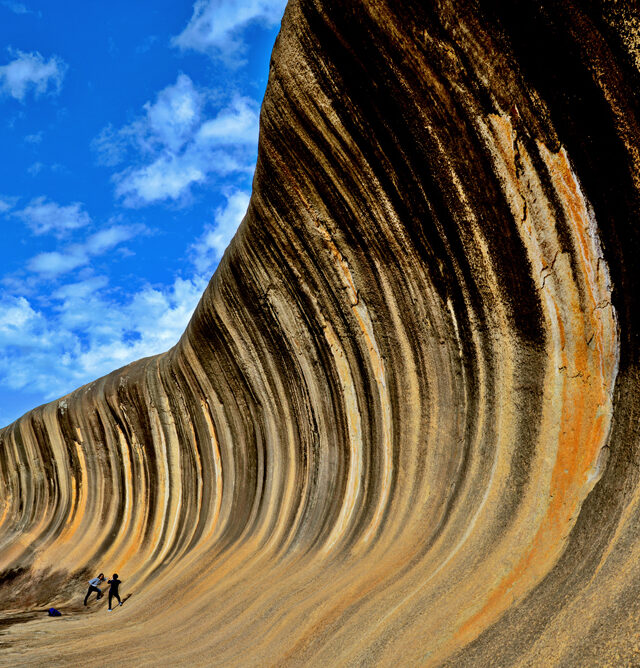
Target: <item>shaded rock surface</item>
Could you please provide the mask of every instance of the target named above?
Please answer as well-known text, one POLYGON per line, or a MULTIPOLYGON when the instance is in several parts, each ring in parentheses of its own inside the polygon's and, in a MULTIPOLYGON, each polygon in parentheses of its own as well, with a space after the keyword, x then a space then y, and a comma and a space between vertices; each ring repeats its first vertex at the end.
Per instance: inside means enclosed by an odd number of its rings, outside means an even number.
POLYGON ((273 54, 268 88, 262 109, 259 154, 250 208, 179 343, 166 354, 141 360, 29 413, 0 433, 0 665, 83 665, 98 654, 101 664, 156 665, 637 665, 640 606, 638 331, 640 136, 638 130, 640 17, 635 3, 557 0, 290 1, 273 54), (118 571, 128 603, 103 620, 102 601, 87 614, 81 604, 88 576, 118 571), (29 612, 53 604, 67 613, 60 620, 27 620, 29 612))

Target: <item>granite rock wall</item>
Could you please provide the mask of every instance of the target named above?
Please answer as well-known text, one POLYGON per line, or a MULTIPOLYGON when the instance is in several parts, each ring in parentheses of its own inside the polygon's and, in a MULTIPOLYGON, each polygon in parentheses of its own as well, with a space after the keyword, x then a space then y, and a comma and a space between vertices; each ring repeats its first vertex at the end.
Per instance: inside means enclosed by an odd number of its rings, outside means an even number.
POLYGON ((634 2, 555 0, 401 0, 290 0, 273 54, 262 112, 259 154, 250 208, 178 345, 163 355, 138 361, 28 414, 0 432, 0 623, 25 610, 52 605, 71 611, 53 627, 40 620, 12 624, 0 638, 0 664, 81 664, 96 651, 86 635, 100 623, 100 644, 119 649, 103 661, 144 665, 631 665, 640 661, 639 400, 638 396, 640 120, 640 11, 634 2), (77 607, 87 574, 118 571, 132 599, 105 622, 77 607))

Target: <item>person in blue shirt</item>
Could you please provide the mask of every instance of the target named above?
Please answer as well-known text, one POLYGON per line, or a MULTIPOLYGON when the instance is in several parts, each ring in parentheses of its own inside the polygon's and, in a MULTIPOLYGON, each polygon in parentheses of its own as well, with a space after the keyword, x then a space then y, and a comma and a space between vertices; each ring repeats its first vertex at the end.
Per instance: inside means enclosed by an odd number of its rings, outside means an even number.
POLYGON ((97 592, 96 600, 98 600, 103 596, 102 592, 98 587, 98 585, 105 581, 104 575, 105 574, 101 573, 96 577, 89 581, 89 588, 85 597, 84 601, 84 605, 87 606, 88 599, 92 592, 97 592))

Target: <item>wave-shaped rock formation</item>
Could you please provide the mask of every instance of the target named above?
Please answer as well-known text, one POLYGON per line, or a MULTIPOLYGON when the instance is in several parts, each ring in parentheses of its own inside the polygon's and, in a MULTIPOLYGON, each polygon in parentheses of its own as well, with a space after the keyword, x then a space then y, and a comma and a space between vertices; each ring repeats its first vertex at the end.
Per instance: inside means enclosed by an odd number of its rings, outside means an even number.
POLYGON ((0 643, 2 665, 83 665, 102 651, 100 663, 136 665, 440 665, 463 666, 638 665, 640 624, 639 366, 640 18, 636 4, 605 0, 433 0, 291 0, 274 50, 261 119, 259 155, 250 208, 178 345, 166 354, 136 362, 24 416, 0 432, 0 599, 5 627, 0 643), (81 605, 87 574, 120 572, 128 604, 108 616, 96 604, 87 615, 81 605), (51 604, 68 611, 61 620, 24 620, 24 613, 51 604))

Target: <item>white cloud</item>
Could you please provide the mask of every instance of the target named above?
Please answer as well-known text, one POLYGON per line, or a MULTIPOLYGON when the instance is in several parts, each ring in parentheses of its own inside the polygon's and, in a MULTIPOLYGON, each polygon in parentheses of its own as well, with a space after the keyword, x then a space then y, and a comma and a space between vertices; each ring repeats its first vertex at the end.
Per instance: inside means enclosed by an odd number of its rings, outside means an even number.
POLYGON ((151 150, 156 147, 166 148, 171 151, 177 151, 190 139, 201 118, 204 101, 204 94, 197 90, 188 76, 180 73, 175 84, 167 87, 158 93, 156 101, 152 104, 148 102, 143 106, 146 111, 146 118, 139 122, 136 133, 141 144, 148 144, 151 150))
POLYGON ((109 292, 107 278, 91 277, 85 280, 67 284, 53 293, 54 310, 48 314, 39 310, 24 297, 3 298, 0 302, 0 382, 12 389, 43 394, 47 401, 67 393, 79 386, 132 361, 168 350, 182 334, 206 285, 206 280, 199 278, 191 280, 176 279, 172 285, 160 288, 148 286, 135 293, 122 305, 109 292))
POLYGON ((235 96, 229 105, 221 110, 214 119, 204 122, 199 129, 195 138, 196 144, 224 145, 228 144, 251 145, 258 142, 258 111, 254 102, 250 98, 235 96))
POLYGON ((30 259, 27 264, 27 268, 31 271, 49 277, 53 277, 63 273, 66 273, 89 262, 89 255, 80 251, 75 253, 73 250, 63 253, 57 251, 41 253, 30 259))
POLYGON ((34 162, 31 166, 27 168, 27 172, 32 176, 36 176, 41 172, 44 167, 43 163, 39 162, 34 162))
POLYGON ((117 131, 110 125, 106 126, 93 141, 92 145, 98 156, 99 164, 114 166, 124 161, 128 154, 133 151, 144 156, 153 155, 163 150, 175 153, 189 141, 200 124, 206 96, 205 91, 198 91, 188 76, 180 73, 175 84, 167 86, 157 94, 155 102, 148 102, 143 105, 145 115, 117 131))
POLYGON ((250 198, 248 193, 241 191, 235 191, 228 197, 225 205, 216 210, 214 218, 214 225, 206 227, 200 238, 192 245, 190 250, 193 263, 200 274, 210 274, 220 259, 235 233, 247 210, 250 198))
POLYGON ((268 28, 274 26, 281 20, 287 0, 196 0, 192 17, 183 32, 172 40, 173 45, 185 50, 189 49, 206 53, 230 66, 238 66, 244 64, 242 57, 246 50, 246 45, 242 36, 242 31, 254 23, 268 28))
POLYGON ((44 132, 40 131, 39 132, 25 136, 24 141, 27 143, 34 144, 38 144, 42 141, 43 133, 44 132))
POLYGON ((25 328, 32 329, 35 322, 38 316, 24 297, 9 297, 0 302, 0 343, 3 345, 19 343, 23 338, 25 328))
POLYGON ((46 62, 39 52, 28 53, 20 51, 10 52, 17 57, 6 65, 0 66, 0 91, 20 101, 24 100, 27 93, 31 91, 36 97, 50 90, 55 93, 59 92, 68 66, 57 56, 53 56, 46 62))
POLYGON ((70 231, 78 229, 91 223, 91 219, 88 213, 84 211, 82 203, 76 202, 66 206, 62 206, 54 202, 48 201, 42 196, 33 200, 23 209, 12 214, 22 220, 34 234, 39 235, 51 233, 58 237, 62 237, 70 231))
POLYGON ((136 235, 140 234, 146 230, 142 225, 132 225, 128 226, 118 225, 117 225, 98 231, 88 238, 83 246, 88 254, 94 256, 102 254, 119 244, 130 239, 136 235))
POLYGON ((12 209, 16 202, 16 198, 0 197, 0 214, 6 213, 12 209))
POLYGON ((113 125, 109 124, 103 128, 97 136, 91 141, 91 146, 96 155, 97 163, 104 166, 111 167, 118 165, 123 161, 127 153, 128 141, 127 137, 122 135, 122 131, 119 132, 113 129, 113 125))
POLYGON ((82 300, 90 296, 98 290, 104 288, 108 283, 108 279, 104 276, 97 276, 75 283, 70 283, 60 287, 52 293, 53 298, 61 300, 82 300))
POLYGON ((258 133, 258 105, 249 98, 236 95, 211 118, 205 118, 204 112, 209 92, 196 89, 190 78, 181 73, 176 83, 160 91, 155 101, 144 105, 145 116, 116 131, 107 126, 96 138, 93 144, 101 162, 110 166, 118 165, 129 156, 133 163, 114 176, 116 196, 128 207, 138 207, 166 200, 178 200, 189 195, 191 186, 204 183, 213 176, 227 176, 231 174, 249 175, 253 172, 258 133))
POLYGON ((128 226, 116 225, 99 231, 88 237, 84 244, 73 244, 63 251, 43 252, 30 259, 26 265, 29 270, 46 278, 53 278, 88 264, 92 257, 101 255, 123 242, 146 230, 142 225, 134 225, 128 226))
POLYGON ((151 164, 137 169, 128 170, 117 176, 116 196, 124 199, 123 203, 127 206, 133 207, 168 199, 176 200, 187 191, 192 184, 204 181, 205 175, 197 166, 177 156, 161 156, 151 164))
POLYGON ((14 0, 2 0, 1 4, 8 9, 14 13, 19 15, 32 14, 36 15, 41 18, 41 12, 36 12, 27 8, 23 3, 12 1, 14 0))
POLYGON ((94 374, 105 373, 107 369, 113 368, 140 358, 166 351, 180 338, 207 283, 201 279, 185 280, 178 278, 170 288, 159 289, 148 287, 134 294, 130 302, 122 308, 120 318, 115 314, 118 329, 117 334, 111 329, 94 333, 94 341, 105 339, 102 345, 93 345, 79 355, 78 360, 81 367, 94 374))

